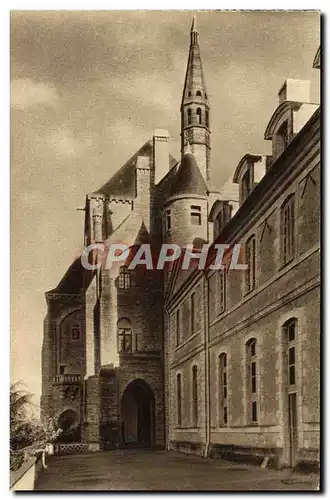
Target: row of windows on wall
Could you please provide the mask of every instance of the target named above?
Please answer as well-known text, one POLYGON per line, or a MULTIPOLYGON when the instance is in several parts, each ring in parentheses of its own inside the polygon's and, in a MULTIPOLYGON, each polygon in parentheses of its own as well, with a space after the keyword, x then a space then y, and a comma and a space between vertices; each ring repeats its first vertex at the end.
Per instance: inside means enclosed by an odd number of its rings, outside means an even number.
MULTIPOLYGON (((248 424, 257 424, 259 420, 259 394, 260 390, 258 386, 258 347, 256 338, 251 338, 246 342, 245 347, 246 354, 245 389, 246 419, 248 424)), ((284 382, 287 393, 296 393, 296 351, 297 329, 297 318, 291 318, 282 326, 283 336, 283 350, 284 382)), ((218 419, 219 426, 227 426, 229 423, 229 412, 230 404, 228 392, 228 387, 230 386, 229 369, 227 358, 227 353, 221 353, 218 358, 218 400, 219 404, 218 419)), ((198 390, 197 365, 192 368, 192 401, 191 405, 192 421, 193 426, 197 428, 198 422, 198 390)), ((177 426, 182 427, 182 383, 181 374, 177 374, 177 426)))
MULTIPOLYGON (((200 226, 202 222, 201 209, 201 207, 196 205, 191 205, 190 208, 190 222, 192 225, 196 225, 200 226)), ((165 225, 166 231, 167 231, 171 230, 172 226, 171 210, 172 209, 168 208, 165 211, 165 225)))
MULTIPOLYGON (((196 317, 197 313, 196 306, 196 293, 194 292, 190 295, 189 299, 189 325, 185 325, 185 329, 189 328, 188 329, 190 335, 194 334, 196 330, 197 324, 196 317)), ((181 310, 179 307, 176 312, 176 323, 175 327, 176 337, 176 346, 179 346, 182 340, 181 316, 181 310)))
MULTIPOLYGON (((187 111, 187 123, 188 125, 195 124, 203 124, 203 114, 202 110, 199 106, 196 110, 196 114, 195 115, 192 108, 188 108, 187 111)), ((206 108, 205 113, 205 123, 206 127, 209 127, 209 112, 206 108)))
MULTIPOLYGON (((281 263, 284 265, 292 261, 295 255, 295 212, 294 208, 295 204, 295 200, 294 195, 290 195, 282 206, 281 211, 281 263)), ((256 288, 256 272, 257 266, 256 259, 257 255, 256 250, 256 235, 251 235, 245 244, 244 253, 245 258, 244 262, 247 266, 245 273, 245 293, 249 293, 256 288)), ((224 312, 226 308, 226 271, 219 271, 219 277, 220 281, 219 286, 219 294, 220 298, 219 313, 224 312)))

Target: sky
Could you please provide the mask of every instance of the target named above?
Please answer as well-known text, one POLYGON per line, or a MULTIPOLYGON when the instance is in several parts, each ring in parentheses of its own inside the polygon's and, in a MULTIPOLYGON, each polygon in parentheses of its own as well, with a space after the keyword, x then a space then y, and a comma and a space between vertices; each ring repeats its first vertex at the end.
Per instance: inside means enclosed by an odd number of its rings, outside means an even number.
MULTIPOLYGON (((44 293, 56 286, 70 264, 83 248, 84 212, 75 210, 84 206, 85 195, 101 187, 152 135, 155 128, 166 128, 171 136, 170 153, 179 160, 180 126, 180 104, 188 55, 190 26, 193 12, 185 11, 11 11, 11 141, 10 150, 11 172, 11 381, 23 380, 38 401, 41 388, 41 348, 46 305, 44 293)), ((239 161, 245 153, 270 154, 270 144, 263 140, 265 128, 278 103, 277 93, 287 77, 311 80, 311 102, 319 102, 319 71, 312 68, 313 59, 320 42, 319 13, 304 11, 240 11, 236 12, 199 11, 197 19, 204 73, 211 109, 212 176, 214 184, 219 187, 231 177, 239 161)))

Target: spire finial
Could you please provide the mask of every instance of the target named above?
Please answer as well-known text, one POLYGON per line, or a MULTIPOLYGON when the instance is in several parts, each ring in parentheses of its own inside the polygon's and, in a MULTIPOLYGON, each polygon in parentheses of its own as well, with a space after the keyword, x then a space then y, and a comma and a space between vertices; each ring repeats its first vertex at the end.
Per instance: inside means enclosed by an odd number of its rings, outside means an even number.
POLYGON ((194 13, 193 18, 191 29, 191 33, 194 32, 198 31, 197 30, 197 24, 196 13, 195 15, 194 13))

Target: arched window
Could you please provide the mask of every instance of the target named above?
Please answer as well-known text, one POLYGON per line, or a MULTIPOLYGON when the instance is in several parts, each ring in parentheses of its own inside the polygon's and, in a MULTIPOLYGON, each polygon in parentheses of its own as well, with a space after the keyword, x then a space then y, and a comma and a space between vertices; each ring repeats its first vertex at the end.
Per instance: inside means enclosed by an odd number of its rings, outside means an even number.
POLYGON ((246 293, 252 291, 255 287, 256 263, 256 242, 255 237, 253 234, 247 241, 245 247, 246 262, 247 266, 246 273, 246 293))
POLYGON ((246 344, 246 368, 247 378, 246 382, 247 394, 247 415, 249 423, 257 423, 258 419, 258 409, 257 382, 257 342, 255 338, 251 338, 246 344))
POLYGON ((127 267, 123 266, 125 267, 121 267, 119 277, 119 288, 122 289, 129 289, 131 286, 131 279, 130 272, 127 267))
POLYGON ((187 112, 188 120, 188 125, 190 125, 192 121, 192 112, 191 108, 188 108, 187 112))
POLYGON ((206 127, 209 127, 209 111, 207 110, 206 109, 205 114, 206 127))
POLYGON ((197 123, 200 124, 202 123, 202 113, 201 108, 197 108, 196 112, 197 118, 197 123))
POLYGON ((195 364, 192 368, 192 423, 193 427, 197 427, 198 425, 198 378, 197 367, 195 364))
POLYGON ((283 264, 290 262, 294 258, 295 250, 295 198, 293 194, 286 199, 281 208, 281 223, 282 245, 282 256, 283 264))
POLYGON ((188 97, 191 97, 191 91, 188 91, 188 97))
POLYGON ((177 374, 177 419, 177 426, 180 427, 181 427, 182 423, 182 399, 181 378, 181 374, 177 374))
POLYGON ((198 90, 196 93, 196 96, 201 96, 201 94, 202 96, 201 91, 198 90))
POLYGON ((219 426, 228 425, 228 406, 227 401, 228 395, 227 386, 228 382, 227 373, 227 355, 223 352, 219 357, 219 426))
POLYGON ((289 390, 295 390, 296 378, 296 352, 297 330, 297 322, 296 318, 291 318, 283 325, 283 329, 285 350, 285 355, 286 369, 287 377, 286 375, 287 386, 289 390))
POLYGON ((130 321, 126 318, 121 318, 123 319, 118 320, 117 326, 118 336, 118 352, 123 352, 125 353, 132 352, 132 330, 130 321))

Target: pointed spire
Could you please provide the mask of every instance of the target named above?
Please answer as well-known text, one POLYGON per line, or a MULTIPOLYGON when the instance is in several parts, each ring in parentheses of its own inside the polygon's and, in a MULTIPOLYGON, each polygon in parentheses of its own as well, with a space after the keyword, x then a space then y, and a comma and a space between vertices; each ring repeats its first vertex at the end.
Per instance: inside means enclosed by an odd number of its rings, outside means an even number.
POLYGON ((192 23, 191 28, 190 35, 190 39, 191 45, 198 45, 198 39, 197 22, 196 15, 194 14, 192 23))
POLYGON ((197 24, 196 13, 195 15, 194 13, 193 18, 191 29, 191 33, 193 32, 197 32, 197 24))

